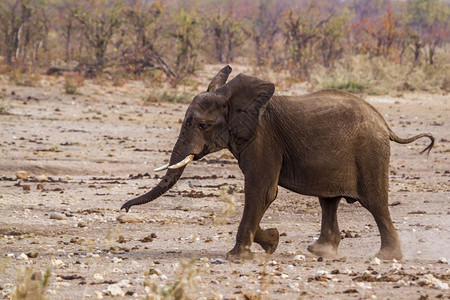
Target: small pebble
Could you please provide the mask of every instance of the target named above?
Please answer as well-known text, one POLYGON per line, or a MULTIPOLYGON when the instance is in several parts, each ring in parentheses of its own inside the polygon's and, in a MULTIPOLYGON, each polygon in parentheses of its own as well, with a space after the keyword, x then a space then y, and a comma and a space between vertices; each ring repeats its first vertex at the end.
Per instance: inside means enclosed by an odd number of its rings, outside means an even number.
POLYGON ((39 256, 39 252, 31 252, 27 253, 28 258, 37 258, 39 256))
POLYGON ((94 294, 96 299, 103 299, 103 295, 102 292, 98 291, 95 291, 94 294))
POLYGON ((60 213, 54 212, 52 212, 49 217, 50 219, 61 220, 67 220, 67 219, 66 215, 60 213))
POLYGON ((381 260, 379 258, 375 257, 371 260, 370 264, 373 265, 379 265, 381 264, 381 260))
POLYGON ((107 289, 103 292, 107 295, 114 296, 112 297, 117 296, 123 297, 125 296, 125 292, 123 292, 121 288, 116 284, 110 284, 112 285, 108 285, 107 289))
POLYGON ((297 255, 293 258, 294 260, 295 261, 303 261, 307 258, 303 255, 297 255))
POLYGON ((448 260, 444 257, 440 257, 438 260, 438 262, 444 264, 448 264, 448 260))
POLYGON ((24 253, 22 253, 15 259, 20 260, 28 260, 28 256, 24 253))
POLYGON ((212 264, 224 264, 228 263, 228 260, 223 259, 219 258, 214 258, 216 259, 213 259, 209 262, 212 264))
POLYGON ((49 180, 47 176, 43 175, 40 175, 36 177, 36 179, 38 182, 47 181, 49 180))
POLYGON ((28 173, 25 171, 17 171, 15 174, 18 180, 19 179, 26 179, 24 180, 28 179, 28 173))
POLYGON ((59 259, 53 259, 51 262, 52 265, 57 268, 63 267, 65 265, 63 261, 59 259))
POLYGON ((121 223, 141 223, 142 221, 142 220, 138 218, 134 215, 130 214, 122 214, 115 219, 121 223))

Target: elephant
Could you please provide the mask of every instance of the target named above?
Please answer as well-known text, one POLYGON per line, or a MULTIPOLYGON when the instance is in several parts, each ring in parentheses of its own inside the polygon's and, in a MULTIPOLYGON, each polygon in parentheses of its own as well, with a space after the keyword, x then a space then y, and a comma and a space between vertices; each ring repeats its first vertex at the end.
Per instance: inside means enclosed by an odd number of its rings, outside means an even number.
POLYGON ((358 202, 371 213, 375 220, 381 237, 381 247, 376 256, 381 259, 402 259, 400 240, 392 221, 388 207, 389 164, 390 160, 390 140, 404 145, 426 136, 431 142, 422 152, 430 152, 434 144, 434 137, 429 133, 422 133, 409 138, 400 138, 390 128, 380 113, 371 105, 357 96, 340 90, 330 89, 299 96, 274 96, 275 87, 273 83, 241 73, 227 82, 232 69, 228 65, 217 73, 208 86, 207 90, 195 96, 186 111, 179 135, 168 163, 154 171, 168 170, 159 183, 150 191, 123 204, 121 208, 127 211, 134 205, 140 205, 154 200, 173 187, 190 161, 200 159, 206 155, 227 148, 237 160, 244 177, 244 189, 245 199, 243 213, 237 232, 235 245, 227 254, 228 259, 251 259, 253 254, 250 248, 253 242, 260 244, 267 254, 271 254, 276 250, 279 240, 279 234, 277 228, 261 229, 260 221, 272 202, 277 198, 278 185, 299 194, 318 197, 322 211, 320 235, 316 241, 307 248, 312 254, 323 257, 335 257, 341 238, 337 220, 337 208, 342 197, 349 203, 358 202))

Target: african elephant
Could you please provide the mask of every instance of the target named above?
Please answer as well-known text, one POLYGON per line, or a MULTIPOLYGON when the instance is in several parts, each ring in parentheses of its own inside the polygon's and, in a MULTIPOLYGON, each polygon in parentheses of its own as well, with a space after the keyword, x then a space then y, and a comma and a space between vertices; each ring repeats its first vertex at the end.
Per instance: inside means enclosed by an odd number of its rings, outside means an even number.
POLYGON ((226 148, 234 155, 245 178, 245 204, 234 247, 227 255, 232 258, 252 258, 250 247, 253 242, 259 243, 268 254, 276 250, 279 239, 278 230, 274 228, 263 230, 259 224, 265 212, 277 196, 278 185, 300 194, 318 197, 322 211, 321 231, 318 240, 307 248, 311 253, 325 257, 335 256, 341 239, 336 214, 339 202, 342 197, 349 203, 358 202, 373 215, 381 235, 381 247, 376 256, 383 259, 402 258, 400 241, 392 222, 388 208, 388 190, 390 150, 390 140, 402 144, 410 143, 422 137, 428 137, 432 142, 421 152, 430 151, 435 142, 432 134, 424 133, 405 139, 398 137, 389 127, 379 112, 372 106, 354 95, 338 90, 326 90, 302 96, 273 96, 275 88, 273 84, 255 77, 239 74, 227 83, 231 68, 227 65, 212 80, 206 92, 196 95, 187 109, 178 139, 173 149, 169 164, 155 170, 169 169, 161 181, 150 191, 125 203, 121 208, 128 211, 131 206, 143 204, 154 200, 170 189, 177 181, 190 161, 199 159, 210 153, 226 148))

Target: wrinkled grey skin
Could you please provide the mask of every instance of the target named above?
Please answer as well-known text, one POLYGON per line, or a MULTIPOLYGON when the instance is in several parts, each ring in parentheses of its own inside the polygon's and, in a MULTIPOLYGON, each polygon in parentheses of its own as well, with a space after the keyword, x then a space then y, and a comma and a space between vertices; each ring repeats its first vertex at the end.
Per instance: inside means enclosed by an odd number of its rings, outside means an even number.
MULTIPOLYGON (((388 174, 390 154, 390 141, 405 144, 422 137, 428 137, 432 143, 423 151, 430 151, 435 141, 431 134, 422 134, 406 139, 399 138, 392 132, 379 112, 365 101, 351 94, 336 90, 327 90, 296 97, 274 96, 274 85, 255 77, 239 74, 226 84, 231 69, 228 65, 220 71, 208 86, 208 92, 197 94, 187 110, 178 139, 174 147, 170 160, 171 165, 181 161, 188 155, 195 154, 194 161, 210 153, 226 148, 235 156, 245 177, 245 204, 234 247, 227 255, 232 258, 252 258, 250 247, 253 242, 260 244, 267 253, 273 253, 277 248, 279 235, 276 228, 262 230, 259 224, 265 212, 276 197, 278 185, 300 194, 318 197, 322 210, 321 232, 317 241, 308 247, 308 251, 323 257, 335 256, 341 238, 336 215, 339 201, 343 198, 350 203, 357 201, 371 213, 375 219, 381 236, 381 247, 376 256, 383 259, 403 258, 399 238, 391 220, 388 208, 388 174)), ((154 200, 172 187, 183 173, 183 168, 169 170, 158 185, 146 194, 126 202, 122 207, 128 211, 131 206, 143 204, 154 200)))

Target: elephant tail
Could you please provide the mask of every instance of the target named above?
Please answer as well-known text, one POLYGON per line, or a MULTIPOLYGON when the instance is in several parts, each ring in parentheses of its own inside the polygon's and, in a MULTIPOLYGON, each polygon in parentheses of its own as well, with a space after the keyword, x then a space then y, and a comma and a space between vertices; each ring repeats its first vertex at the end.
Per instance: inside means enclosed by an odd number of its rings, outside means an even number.
POLYGON ((423 150, 419 153, 429 152, 426 154, 429 154, 434 145, 435 141, 435 139, 431 133, 422 133, 412 137, 408 138, 402 138, 398 137, 395 133, 390 130, 389 136, 390 140, 401 144, 407 144, 412 142, 423 137, 428 137, 431 141, 429 145, 423 150))

